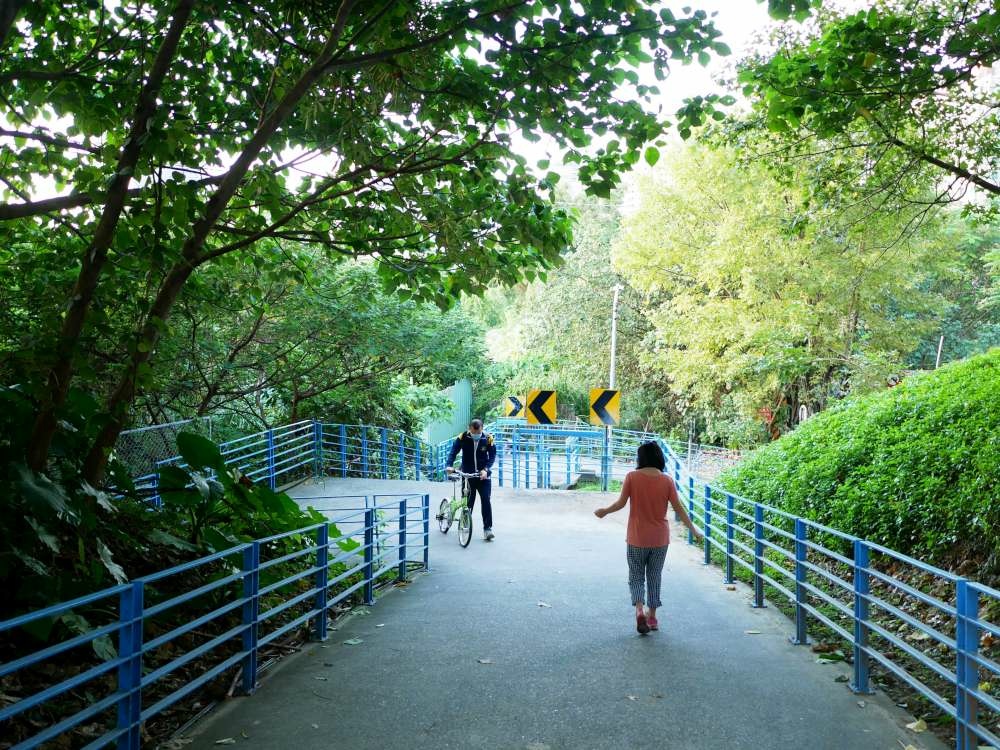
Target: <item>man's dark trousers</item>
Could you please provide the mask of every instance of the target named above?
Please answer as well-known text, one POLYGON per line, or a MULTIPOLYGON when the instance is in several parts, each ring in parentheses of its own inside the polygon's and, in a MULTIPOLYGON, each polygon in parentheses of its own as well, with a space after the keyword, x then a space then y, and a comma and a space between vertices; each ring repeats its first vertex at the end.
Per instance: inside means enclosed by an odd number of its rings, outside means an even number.
POLYGON ((474 507, 477 492, 482 500, 482 512, 483 526, 484 530, 492 528, 491 488, 491 479, 467 479, 469 486, 469 491, 467 504, 471 511, 474 507))

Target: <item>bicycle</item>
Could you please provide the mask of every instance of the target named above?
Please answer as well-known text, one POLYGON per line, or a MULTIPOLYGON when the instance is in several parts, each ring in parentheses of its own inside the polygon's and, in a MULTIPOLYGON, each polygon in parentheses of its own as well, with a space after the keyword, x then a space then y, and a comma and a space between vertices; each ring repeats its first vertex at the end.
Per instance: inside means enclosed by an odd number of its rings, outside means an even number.
POLYGON ((469 491, 467 479, 479 477, 478 473, 467 473, 453 470, 447 472, 447 478, 453 483, 453 496, 450 500, 446 498, 442 499, 436 518, 441 532, 447 534, 457 515, 458 521, 458 541, 463 548, 468 546, 472 537, 473 525, 472 514, 467 504, 469 491), (461 480, 461 493, 458 492, 458 484, 461 480))

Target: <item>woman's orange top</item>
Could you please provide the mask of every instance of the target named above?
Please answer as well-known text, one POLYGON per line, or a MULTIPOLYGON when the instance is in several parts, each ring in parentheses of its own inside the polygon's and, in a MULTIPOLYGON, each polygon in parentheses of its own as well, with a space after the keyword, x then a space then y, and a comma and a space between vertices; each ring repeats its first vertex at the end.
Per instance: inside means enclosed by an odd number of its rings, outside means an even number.
POLYGON ((678 495, 673 479, 669 476, 660 472, 655 474, 641 470, 628 472, 624 481, 622 491, 629 497, 629 515, 627 529, 627 544, 638 547, 659 547, 669 544, 669 525, 666 517, 670 499, 677 499, 678 495))

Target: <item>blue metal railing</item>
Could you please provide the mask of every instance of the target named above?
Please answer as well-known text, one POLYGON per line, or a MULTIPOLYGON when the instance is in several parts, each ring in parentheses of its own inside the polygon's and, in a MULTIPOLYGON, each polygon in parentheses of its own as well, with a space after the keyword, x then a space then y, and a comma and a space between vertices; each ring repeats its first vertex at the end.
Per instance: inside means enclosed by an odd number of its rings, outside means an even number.
POLYGON ((111 656, 31 695, 25 696, 0 708, 0 727, 20 716, 37 719, 23 726, 38 727, 37 718, 28 712, 45 710, 48 726, 12 746, 18 750, 33 748, 84 725, 100 727, 87 734, 90 749, 116 744, 121 749, 132 750, 140 745, 140 726, 203 686, 238 668, 243 692, 254 692, 260 667, 260 649, 301 627, 309 627, 314 640, 326 640, 329 610, 358 591, 365 604, 374 604, 374 585, 380 578, 393 573, 396 580, 406 580, 409 563, 419 563, 426 569, 429 555, 429 495, 378 495, 351 498, 313 498, 314 503, 327 500, 337 505, 336 515, 327 522, 249 542, 123 584, 0 623, 0 633, 7 640, 23 634, 25 629, 82 612, 92 618, 103 614, 107 621, 60 642, 0 665, 0 680, 35 672, 77 650, 117 636, 117 650, 111 656), (183 573, 195 585, 182 593, 165 594, 168 580, 183 573), (89 695, 82 706, 74 705, 73 696, 81 691, 89 695))
POLYGON ((1000 736, 994 727, 1000 714, 1000 699, 992 693, 991 679, 1000 675, 1000 665, 993 654, 981 653, 980 642, 1000 638, 1000 627, 989 620, 986 614, 1000 611, 1000 592, 877 544, 734 494, 690 475, 679 458, 672 454, 669 460, 692 519, 704 535, 704 557, 706 564, 714 557, 722 563, 727 583, 734 580, 734 570, 743 569, 754 589, 754 606, 765 606, 765 589, 788 600, 794 608, 795 632, 791 639, 795 644, 807 644, 809 621, 821 623, 847 645, 853 664, 852 691, 871 693, 870 667, 875 664, 909 687, 955 721, 957 750, 974 750, 984 744, 1000 747, 1000 736))
MULTIPOLYGON (((824 625, 850 648, 854 671, 851 688, 859 693, 871 692, 871 665, 884 669, 955 720, 958 750, 970 750, 984 743, 1000 747, 995 723, 1000 714, 1000 698, 993 695, 990 679, 1000 672, 991 644, 1000 634, 990 617, 1000 610, 1000 592, 866 540, 731 493, 694 475, 668 443, 647 432, 591 430, 576 423, 532 432, 521 424, 490 425, 499 445, 494 473, 502 486, 549 486, 565 471, 597 470, 605 480, 628 473, 639 443, 658 439, 668 457, 668 466, 691 516, 704 534, 704 561, 720 560, 727 583, 741 574, 753 585, 753 606, 765 607, 768 592, 788 599, 794 608, 794 643, 807 643, 810 620, 824 625)), ((422 495, 421 518, 411 523, 402 505, 396 545, 386 547, 382 538, 390 522, 375 517, 384 507, 354 511, 363 515, 354 532, 330 538, 328 523, 292 533, 317 535, 313 543, 276 560, 261 562, 260 555, 277 537, 237 546, 229 551, 0 624, 0 634, 102 603, 107 608, 117 603, 117 618, 61 643, 0 666, 0 678, 116 634, 120 645, 116 656, 45 690, 0 709, 0 722, 45 704, 88 682, 116 675, 117 688, 15 747, 29 748, 108 711, 117 711, 116 726, 90 745, 97 748, 116 740, 123 747, 135 747, 139 724, 238 663, 244 670, 243 687, 251 692, 259 648, 304 623, 313 622, 320 636, 330 607, 360 589, 364 601, 371 601, 374 581, 400 563, 416 548, 426 567, 429 521, 428 498, 422 495), (240 594, 145 644, 143 628, 151 616, 229 585, 243 586, 240 594), (148 606, 144 599, 159 578, 236 557, 241 561, 181 598, 148 606), (195 680, 145 706, 140 692, 239 635, 240 647, 195 680), (153 649, 239 610, 242 619, 210 640, 143 675, 142 662, 153 649), (332 577, 330 567, 358 554, 334 550, 335 543, 361 534, 361 561, 332 577), (314 579, 312 586, 260 613, 261 596, 275 597, 282 585, 314 579), (294 575, 261 585, 261 573, 314 555, 316 559, 294 575), (302 605, 306 609, 276 629, 261 635, 260 624, 302 605), (354 574, 361 577, 330 599, 331 590, 354 574), (408 531, 422 528, 422 547, 408 543, 408 531)), ((249 476, 276 486, 312 473, 340 476, 426 479, 439 477, 451 440, 432 446, 404 434, 378 427, 302 422, 221 444, 225 459, 249 476)), ((333 520, 344 526, 352 520, 347 516, 333 520)), ((155 474, 144 478, 155 487, 155 474)))
MULTIPOLYGON (((435 478, 440 467, 436 448, 419 439, 399 431, 374 426, 325 423, 315 420, 305 420, 291 424, 239 437, 219 444, 220 451, 227 465, 234 467, 251 480, 265 484, 274 489, 314 476, 356 477, 378 479, 422 479, 435 478)), ((171 456, 155 461, 155 471, 134 478, 135 486, 152 494, 154 503, 158 503, 158 470, 165 466, 184 464, 180 456, 171 456)))

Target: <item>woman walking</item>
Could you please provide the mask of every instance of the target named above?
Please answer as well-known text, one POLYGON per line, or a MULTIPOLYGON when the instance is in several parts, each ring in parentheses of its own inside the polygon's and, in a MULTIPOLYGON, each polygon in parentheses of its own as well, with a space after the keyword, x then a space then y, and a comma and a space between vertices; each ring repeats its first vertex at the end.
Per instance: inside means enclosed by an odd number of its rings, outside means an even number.
POLYGON ((639 446, 637 453, 637 468, 626 475, 619 499, 613 505, 595 510, 595 515, 599 518, 620 510, 630 501, 627 535, 627 558, 629 569, 629 585, 636 616, 636 628, 641 635, 659 629, 655 611, 661 606, 660 593, 662 571, 669 543, 669 524, 666 517, 668 507, 672 506, 680 519, 699 541, 703 537, 693 524, 684 506, 680 503, 675 485, 671 477, 664 473, 665 463, 663 452, 656 442, 648 442, 639 446))

